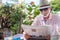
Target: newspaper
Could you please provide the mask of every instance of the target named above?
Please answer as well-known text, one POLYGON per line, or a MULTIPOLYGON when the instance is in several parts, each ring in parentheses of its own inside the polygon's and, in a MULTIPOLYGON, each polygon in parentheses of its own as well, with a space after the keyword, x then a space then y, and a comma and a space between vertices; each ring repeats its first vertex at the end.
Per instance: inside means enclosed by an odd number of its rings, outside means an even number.
POLYGON ((29 34, 27 35, 33 35, 38 36, 42 35, 43 36, 51 34, 50 33, 49 25, 42 25, 38 27, 39 26, 35 26, 27 25, 22 25, 22 29, 27 33, 29 34))

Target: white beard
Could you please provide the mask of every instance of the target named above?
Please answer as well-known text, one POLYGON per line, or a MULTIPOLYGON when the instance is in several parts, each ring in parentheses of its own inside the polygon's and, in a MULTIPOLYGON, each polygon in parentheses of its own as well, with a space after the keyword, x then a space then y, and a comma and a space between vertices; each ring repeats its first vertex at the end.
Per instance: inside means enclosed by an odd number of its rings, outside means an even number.
POLYGON ((45 16, 41 14, 39 14, 43 17, 47 17, 50 13, 49 13, 45 16))
POLYGON ((43 17, 46 17, 50 14, 50 10, 49 13, 45 16, 41 14, 43 17))
POLYGON ((45 16, 42 17, 46 17, 51 13, 49 13, 45 16))

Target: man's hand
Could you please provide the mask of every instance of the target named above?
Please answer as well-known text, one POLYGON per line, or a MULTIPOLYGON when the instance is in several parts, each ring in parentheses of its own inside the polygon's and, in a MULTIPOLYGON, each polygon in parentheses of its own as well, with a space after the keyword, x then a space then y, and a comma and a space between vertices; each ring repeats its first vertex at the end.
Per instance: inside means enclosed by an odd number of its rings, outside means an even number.
POLYGON ((58 29, 58 32, 60 32, 60 26, 58 29))
POLYGON ((48 40, 50 40, 50 35, 46 35, 48 36, 43 36, 48 40))
POLYGON ((31 37, 25 32, 23 32, 23 34, 24 40, 26 40, 31 37))

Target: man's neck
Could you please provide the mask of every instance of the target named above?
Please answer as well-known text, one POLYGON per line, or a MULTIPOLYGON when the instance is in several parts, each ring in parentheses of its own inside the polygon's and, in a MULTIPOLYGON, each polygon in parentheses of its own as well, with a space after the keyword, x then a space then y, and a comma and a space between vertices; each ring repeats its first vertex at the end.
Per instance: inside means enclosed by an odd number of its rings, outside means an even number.
POLYGON ((49 16, 43 17, 46 22, 48 19, 49 19, 50 15, 51 14, 47 15, 49 16))

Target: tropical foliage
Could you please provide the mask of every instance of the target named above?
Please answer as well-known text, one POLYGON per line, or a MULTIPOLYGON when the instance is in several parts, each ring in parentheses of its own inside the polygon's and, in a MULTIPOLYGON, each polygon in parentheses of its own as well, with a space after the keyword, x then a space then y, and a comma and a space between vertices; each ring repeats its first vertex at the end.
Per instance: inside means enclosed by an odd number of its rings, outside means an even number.
POLYGON ((51 3, 52 10, 56 11, 60 11, 60 0, 51 0, 50 5, 51 3))
POLYGON ((30 4, 25 6, 25 4, 24 3, 18 4, 11 4, 7 3, 0 6, 0 11, 1 21, 2 19, 1 23, 1 27, 4 28, 8 28, 14 32, 20 31, 21 29, 21 24, 31 25, 33 21, 33 19, 41 12, 38 10, 38 6, 36 6, 32 1, 30 4), (18 29, 19 29, 19 30, 18 31, 18 29))

